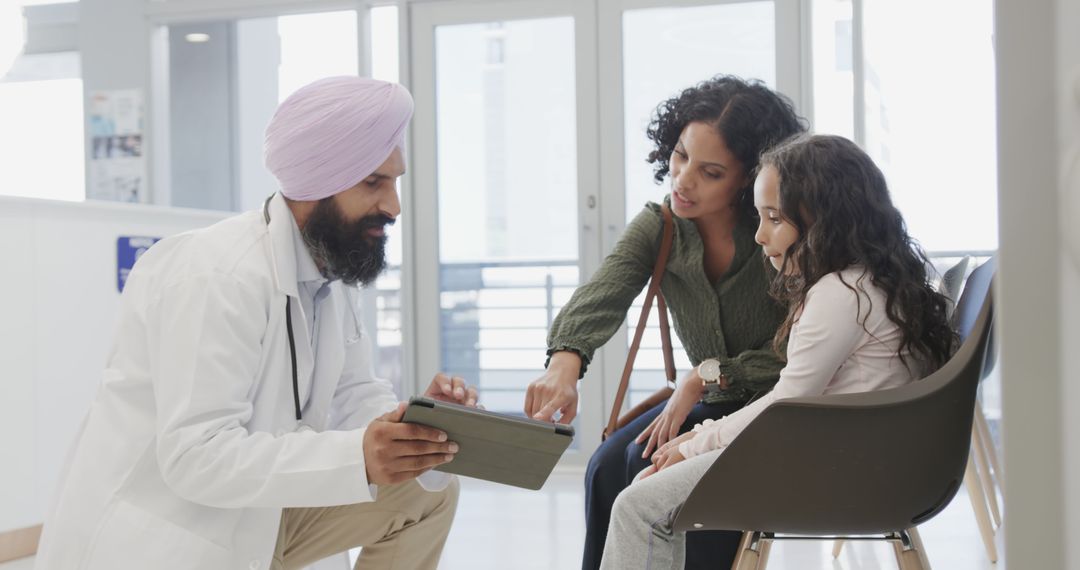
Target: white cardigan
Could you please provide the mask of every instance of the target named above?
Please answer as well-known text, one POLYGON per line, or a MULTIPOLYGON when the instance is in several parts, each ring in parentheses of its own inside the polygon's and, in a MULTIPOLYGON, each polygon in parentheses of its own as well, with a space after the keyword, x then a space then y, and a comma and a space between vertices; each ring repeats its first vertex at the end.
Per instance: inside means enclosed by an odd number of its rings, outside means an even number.
POLYGON ((788 346, 788 362, 773 390, 740 410, 716 421, 707 420, 693 428, 697 435, 679 445, 679 451, 688 458, 728 446, 753 419, 772 403, 782 399, 826 394, 862 392, 901 386, 922 376, 922 366, 914 362, 910 354, 904 353, 905 360, 913 366, 909 369, 897 355, 902 336, 899 327, 886 316, 886 294, 875 285, 861 266, 853 266, 824 276, 808 291, 802 312, 791 330, 788 346))

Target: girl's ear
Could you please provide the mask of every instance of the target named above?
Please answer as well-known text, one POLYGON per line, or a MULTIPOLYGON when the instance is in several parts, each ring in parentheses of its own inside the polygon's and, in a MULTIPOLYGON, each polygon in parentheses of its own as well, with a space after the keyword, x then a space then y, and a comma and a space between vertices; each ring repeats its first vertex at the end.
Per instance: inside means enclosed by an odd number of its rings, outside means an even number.
POLYGON ((799 205, 798 211, 800 216, 800 223, 796 225, 801 237, 815 222, 815 216, 808 208, 805 201, 799 205))

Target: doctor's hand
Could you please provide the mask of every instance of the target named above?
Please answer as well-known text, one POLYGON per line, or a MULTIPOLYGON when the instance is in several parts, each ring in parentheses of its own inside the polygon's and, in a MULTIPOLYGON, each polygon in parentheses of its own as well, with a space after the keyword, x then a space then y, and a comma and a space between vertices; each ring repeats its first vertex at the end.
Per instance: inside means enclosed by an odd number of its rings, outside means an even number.
POLYGON ((577 383, 581 366, 581 358, 577 353, 569 351, 562 351, 552 354, 546 373, 528 386, 524 406, 524 411, 527 417, 543 421, 552 421, 557 411, 562 415, 557 421, 564 424, 570 424, 576 415, 578 400, 577 383))
POLYGON ((439 465, 450 462, 458 450, 457 443, 447 441, 447 435, 440 430, 415 424, 401 423, 407 404, 400 403, 397 409, 374 420, 366 429, 363 440, 363 450, 368 483, 377 485, 394 484, 413 479, 439 465))
POLYGON ((476 388, 468 386, 463 378, 458 376, 452 377, 439 372, 434 378, 423 396, 442 401, 460 404, 471 407, 477 407, 478 394, 476 388))

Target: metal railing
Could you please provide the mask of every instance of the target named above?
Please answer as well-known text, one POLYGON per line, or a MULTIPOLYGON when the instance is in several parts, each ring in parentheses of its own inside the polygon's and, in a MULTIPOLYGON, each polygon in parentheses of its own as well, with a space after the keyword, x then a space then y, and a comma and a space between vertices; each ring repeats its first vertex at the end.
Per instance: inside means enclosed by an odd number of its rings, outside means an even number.
MULTIPOLYGON (((526 385, 542 373, 547 332, 558 312, 571 296, 579 281, 578 264, 573 260, 538 259, 521 261, 469 262, 443 263, 440 268, 441 297, 440 301, 441 359, 445 370, 462 376, 479 387, 489 409, 509 413, 520 413, 526 385)), ((377 327, 376 332, 377 374, 393 380, 400 380, 402 330, 400 284, 400 267, 390 267, 376 286, 377 327)), ((646 329, 631 385, 628 405, 636 403, 664 384, 658 318, 653 314, 646 329)), ((965 255, 971 255, 980 262, 995 252, 991 251, 939 251, 928 254, 939 275, 965 255)), ((685 374, 690 365, 677 336, 672 335, 678 375, 685 374)), ((644 296, 643 291, 627 312, 627 326, 634 327, 644 296)))

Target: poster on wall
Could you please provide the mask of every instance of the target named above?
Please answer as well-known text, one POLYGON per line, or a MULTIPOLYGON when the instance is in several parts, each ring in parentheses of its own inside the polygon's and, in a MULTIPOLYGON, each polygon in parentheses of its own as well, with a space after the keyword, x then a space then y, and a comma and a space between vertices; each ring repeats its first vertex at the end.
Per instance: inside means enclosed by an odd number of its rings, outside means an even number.
POLYGON ((117 238, 117 285, 118 291, 122 293, 128 277, 136 262, 152 245, 162 239, 158 237, 134 236, 122 236, 117 238))
POLYGON ((87 197, 91 199, 130 202, 143 202, 147 192, 146 167, 143 145, 144 112, 142 95, 138 89, 91 92, 88 108, 91 149, 90 155, 87 197))

